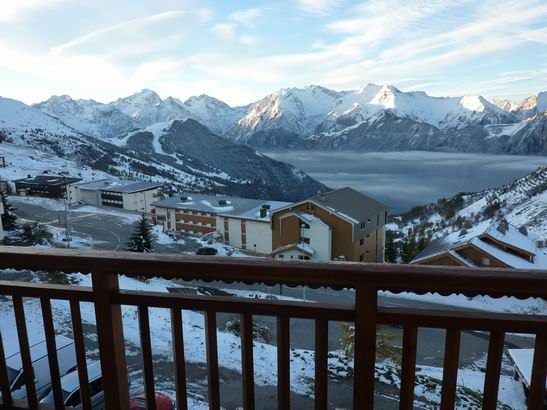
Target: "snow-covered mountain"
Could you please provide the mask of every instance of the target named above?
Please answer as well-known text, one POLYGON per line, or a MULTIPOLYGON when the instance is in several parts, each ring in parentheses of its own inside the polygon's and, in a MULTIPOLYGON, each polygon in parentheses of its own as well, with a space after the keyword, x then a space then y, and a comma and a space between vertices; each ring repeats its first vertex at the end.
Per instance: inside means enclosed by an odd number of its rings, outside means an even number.
MULTIPOLYGON (((297 200, 314 195, 325 187, 304 173, 285 163, 276 161, 256 153, 254 149, 236 144, 214 134, 195 120, 173 120, 156 124, 145 130, 137 130, 106 140, 87 135, 65 124, 58 118, 49 115, 37 108, 28 106, 18 101, 0 97, 0 155, 5 157, 13 171, 26 169, 23 163, 14 159, 8 150, 19 149, 17 157, 21 158, 20 149, 27 150, 29 158, 34 156, 36 150, 50 158, 57 157, 60 164, 72 163, 73 167, 63 171, 72 174, 96 170, 121 178, 163 182, 179 190, 226 193, 252 197, 285 200, 297 200)), ((74 113, 82 107, 84 114, 91 103, 69 101, 65 98, 59 98, 55 101, 57 108, 61 102, 74 113)), ((53 166, 50 172, 62 172, 58 167, 53 166)), ((40 167, 36 172, 46 171, 40 167)), ((131 105, 126 102, 124 109, 131 105)))
POLYGON ((244 113, 245 107, 232 108, 221 101, 206 95, 189 98, 185 103, 171 96, 162 100, 158 94, 147 88, 142 91, 106 104, 99 103, 92 100, 74 100, 67 96, 54 96, 49 99, 33 106, 52 116, 56 117, 66 124, 84 133, 103 139, 109 139, 134 130, 167 121, 193 119, 199 121, 217 134, 221 135, 237 121, 244 113))
POLYGON ((443 198, 432 204, 416 207, 399 217, 395 217, 393 222, 387 227, 391 230, 406 234, 410 228, 420 236, 436 238, 461 229, 465 227, 469 228, 494 217, 503 218, 517 227, 525 227, 529 237, 536 241, 543 242, 542 246, 547 247, 547 167, 541 167, 526 176, 499 188, 486 190, 474 193, 461 193, 449 198, 443 198))
POLYGON ((412 149, 525 154, 547 154, 547 142, 542 128, 543 114, 547 109, 547 92, 542 92, 517 104, 508 100, 488 101, 481 96, 467 95, 460 97, 432 97, 421 91, 403 92, 391 85, 368 84, 360 89, 349 91, 336 91, 318 86, 282 89, 246 106, 231 107, 221 101, 206 95, 191 97, 184 102, 172 97, 161 99, 155 92, 145 89, 140 92, 104 105, 91 100, 72 100, 69 96, 53 97, 35 106, 81 132, 105 139, 163 122, 190 119, 200 122, 215 133, 235 142, 266 150, 310 149, 323 150, 354 150, 367 151, 412 149))

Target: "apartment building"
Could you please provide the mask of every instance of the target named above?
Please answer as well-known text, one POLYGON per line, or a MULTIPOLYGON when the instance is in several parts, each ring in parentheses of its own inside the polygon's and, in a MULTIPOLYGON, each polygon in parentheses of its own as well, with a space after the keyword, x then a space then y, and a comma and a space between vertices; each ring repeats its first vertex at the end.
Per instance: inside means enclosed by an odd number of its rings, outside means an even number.
POLYGON ((163 224, 166 231, 176 231, 201 235, 216 233, 223 242, 231 246, 238 248, 269 255, 272 250, 272 239, 270 227, 270 219, 272 211, 290 204, 287 202, 272 201, 226 196, 198 194, 188 194, 164 199, 154 203, 154 213, 158 222, 163 224))
POLYGON ((361 262, 383 262, 385 247, 385 225, 387 218, 387 206, 353 189, 347 187, 338 190, 318 195, 309 199, 280 208, 272 212, 271 222, 273 257, 277 259, 293 259, 322 261, 337 260, 343 260, 361 262))
POLYGON ((83 203, 95 206, 105 206, 146 213, 150 213, 152 208, 152 203, 161 198, 162 194, 161 192, 162 184, 150 182, 134 181, 119 181, 111 179, 105 179, 83 183, 70 185, 67 188, 67 199, 70 204, 83 203))
POLYGON ((33 177, 29 175, 26 178, 15 180, 14 181, 17 194, 27 196, 36 196, 54 198, 62 198, 66 196, 67 189, 81 180, 80 178, 44 174, 33 177))
POLYGON ((272 239, 270 223, 272 212, 282 207, 289 205, 290 203, 278 201, 249 200, 246 205, 252 208, 235 210, 224 212, 217 217, 217 230, 223 239, 224 243, 228 244, 237 248, 244 249, 269 256, 272 251, 272 239))

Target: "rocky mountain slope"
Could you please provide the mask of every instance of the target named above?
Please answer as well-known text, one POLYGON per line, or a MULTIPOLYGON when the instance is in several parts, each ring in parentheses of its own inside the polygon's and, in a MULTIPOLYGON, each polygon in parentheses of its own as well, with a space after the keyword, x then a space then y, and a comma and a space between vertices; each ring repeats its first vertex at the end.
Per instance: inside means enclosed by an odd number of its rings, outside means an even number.
POLYGON ((318 86, 282 89, 246 106, 232 108, 221 101, 206 95, 192 97, 183 102, 171 97, 162 100, 154 91, 146 90, 104 105, 91 100, 72 100, 69 96, 53 97, 35 106, 81 132, 105 139, 115 138, 120 134, 166 121, 191 119, 200 122, 215 133, 235 142, 264 150, 286 150, 295 149, 376 151, 399 150, 432 150, 547 155, 547 142, 544 125, 544 114, 547 110, 547 92, 542 92, 517 104, 507 100, 488 101, 480 96, 467 95, 460 97, 432 97, 421 91, 403 92, 392 86, 369 84, 359 90, 339 92, 318 86))
POLYGON ((398 231, 400 235, 407 235, 410 228, 418 237, 434 238, 446 235, 448 233, 464 228, 468 229, 481 222, 496 217, 505 218, 508 222, 518 227, 524 226, 529 236, 535 240, 544 242, 544 246, 547 247, 547 166, 540 168, 526 176, 517 180, 510 184, 496 189, 490 189, 474 193, 461 193, 449 198, 440 199, 435 203, 424 206, 419 206, 400 216, 394 217, 388 228, 393 231, 398 231))
MULTIPOLYGON (((298 200, 316 194, 317 190, 326 189, 323 185, 289 165, 258 154, 251 148, 238 145, 215 135, 202 125, 193 120, 182 121, 176 120, 154 124, 158 134, 164 129, 166 134, 159 143, 149 130, 136 130, 121 137, 102 139, 87 135, 38 109, 10 99, 0 98, 0 142, 0 152, 16 169, 19 165, 11 160, 7 147, 16 147, 28 150, 29 155, 36 151, 59 158, 61 163, 71 162, 75 167, 64 172, 73 174, 83 169, 97 170, 122 178, 161 181, 178 190, 227 193, 252 197, 285 200, 298 200)), ((118 100, 119 111, 131 112, 137 105, 118 100)), ((65 103, 72 108, 71 114, 80 112, 78 107, 65 99, 65 103)), ((161 118, 162 108, 158 106, 154 120, 161 118)), ((83 113, 89 113, 90 102, 86 102, 83 113)), ((53 166, 52 173, 60 170, 53 166)), ((134 116, 135 121, 142 117, 134 116)), ((77 114, 72 118, 81 118, 77 114)))

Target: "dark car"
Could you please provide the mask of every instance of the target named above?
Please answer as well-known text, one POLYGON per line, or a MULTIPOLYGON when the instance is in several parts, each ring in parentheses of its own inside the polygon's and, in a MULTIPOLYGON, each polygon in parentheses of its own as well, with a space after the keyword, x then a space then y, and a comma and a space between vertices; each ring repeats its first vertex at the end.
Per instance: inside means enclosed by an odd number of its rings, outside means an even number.
POLYGON ((196 255, 216 255, 218 254, 218 250, 214 248, 210 247, 201 247, 196 251, 196 255))

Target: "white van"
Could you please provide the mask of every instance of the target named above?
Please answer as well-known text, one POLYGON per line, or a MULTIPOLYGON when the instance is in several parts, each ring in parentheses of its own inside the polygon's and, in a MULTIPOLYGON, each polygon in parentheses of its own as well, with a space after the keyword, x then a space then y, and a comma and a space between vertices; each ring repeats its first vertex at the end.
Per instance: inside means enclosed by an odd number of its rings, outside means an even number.
MULTIPOLYGON (((46 342, 45 340, 30 346, 30 352, 34 374, 34 378, 37 397, 41 398, 48 390, 51 380, 46 342)), ((20 351, 6 358, 6 365, 13 398, 18 400, 22 400, 26 399, 25 378, 20 351)), ((60 335, 55 338, 57 350, 57 357, 59 365, 59 371, 62 376, 75 369, 77 364, 74 343, 72 339, 60 335)))

